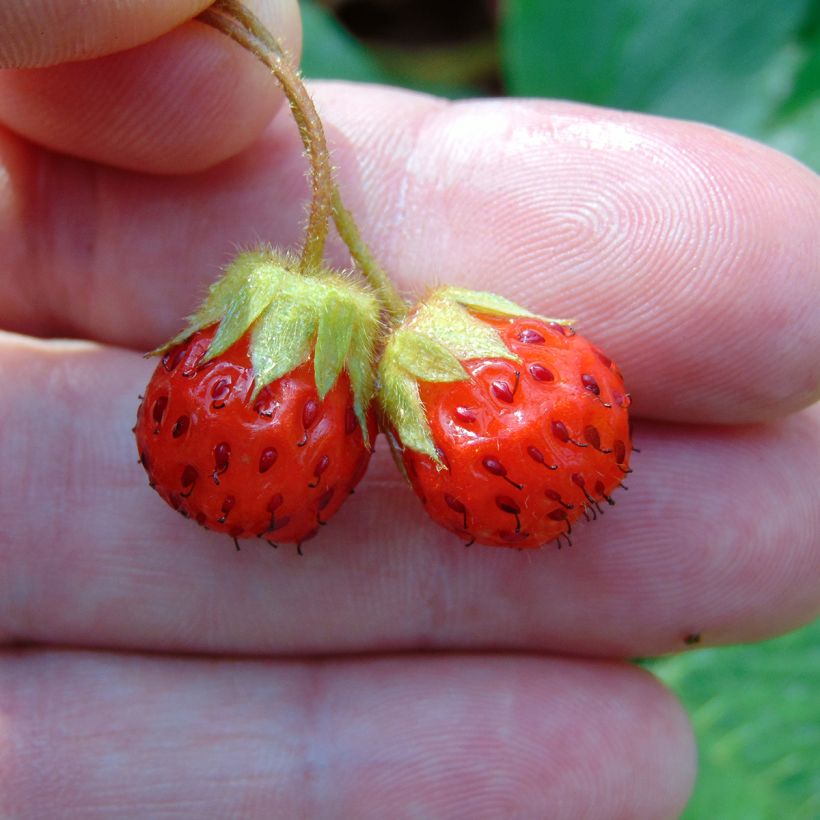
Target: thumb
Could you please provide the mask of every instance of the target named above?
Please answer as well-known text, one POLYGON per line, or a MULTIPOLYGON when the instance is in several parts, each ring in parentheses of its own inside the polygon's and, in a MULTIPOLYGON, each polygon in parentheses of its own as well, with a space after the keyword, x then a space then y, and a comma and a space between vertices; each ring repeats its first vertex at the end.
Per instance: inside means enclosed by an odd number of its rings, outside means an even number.
MULTIPOLYGON (((0 123, 27 139, 52 150, 119 167, 157 173, 177 173, 201 170, 237 153, 252 143, 282 103, 283 97, 266 68, 222 34, 191 18, 210 4, 201 0, 125 0, 115 3, 78 3, 74 0, 31 0, 24 4, 0 4, 0 82, 0 123)), ((301 47, 301 24, 297 0, 253 0, 246 4, 297 58, 301 47)))

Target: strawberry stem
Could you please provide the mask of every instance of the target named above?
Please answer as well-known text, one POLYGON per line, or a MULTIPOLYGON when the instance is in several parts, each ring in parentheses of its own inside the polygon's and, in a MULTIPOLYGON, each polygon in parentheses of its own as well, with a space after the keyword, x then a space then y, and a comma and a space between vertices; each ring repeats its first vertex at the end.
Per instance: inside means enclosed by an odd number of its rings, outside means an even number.
POLYGON ((270 69, 283 88, 311 163, 312 203, 301 262, 303 271, 321 263, 327 232, 328 215, 332 215, 338 232, 364 276, 375 291, 390 319, 398 325, 407 312, 408 304, 399 294, 388 275, 381 267, 362 238, 354 218, 344 205, 334 179, 322 123, 314 105, 296 69, 291 65, 281 44, 243 4, 234 0, 218 0, 197 18, 221 31, 255 56, 270 69))
POLYGON ((334 183, 332 201, 334 222, 340 236, 347 246, 353 258, 360 268, 393 322, 398 326, 407 313, 408 305, 398 292, 387 273, 382 269, 361 237, 358 227, 351 213, 344 207, 339 190, 334 183))
POLYGON ((315 107, 296 70, 290 63, 285 54, 257 18, 240 3, 233 0, 218 0, 197 18, 225 34, 255 56, 269 68, 283 89, 298 127, 302 141, 310 159, 311 169, 312 199, 300 265, 303 272, 321 266, 327 232, 327 222, 332 210, 333 181, 328 151, 322 124, 315 107))

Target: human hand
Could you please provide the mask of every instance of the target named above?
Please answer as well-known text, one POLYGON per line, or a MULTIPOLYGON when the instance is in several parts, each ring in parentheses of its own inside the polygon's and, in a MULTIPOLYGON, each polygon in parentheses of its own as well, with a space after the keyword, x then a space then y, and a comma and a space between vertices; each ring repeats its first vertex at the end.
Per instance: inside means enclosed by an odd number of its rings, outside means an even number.
MULTIPOLYGON (((281 99, 264 69, 227 39, 197 22, 180 25, 206 2, 122 3, 108 17, 88 18, 104 6, 40 0, 21 14, 0 10, 0 55, 5 63, 54 67, 0 73, 0 259, 0 463, 0 640, 0 808, 6 816, 216 814, 259 816, 670 817, 680 811, 691 784, 695 758, 687 722, 670 694, 623 659, 682 650, 690 633, 710 644, 762 639, 807 621, 818 609, 820 507, 816 477, 820 429, 818 398, 818 181, 808 170, 769 149, 703 126, 547 101, 482 101, 453 104, 397 90, 335 83, 310 85, 326 124, 343 195, 378 257, 408 293, 438 281, 493 290, 546 314, 579 317, 581 329, 618 361, 633 395, 638 447, 629 489, 602 521, 579 527, 572 549, 525 552, 462 546, 427 520, 381 443, 365 482, 302 556, 252 543, 236 554, 229 538, 203 532, 176 516, 147 488, 129 430, 152 365, 139 355, 172 335, 237 245, 299 243, 307 188, 301 145, 285 110, 259 135, 281 99)), ((296 50, 299 24, 294 2, 255 6, 265 22, 296 50)), ((344 265, 341 243, 330 251, 344 265)))

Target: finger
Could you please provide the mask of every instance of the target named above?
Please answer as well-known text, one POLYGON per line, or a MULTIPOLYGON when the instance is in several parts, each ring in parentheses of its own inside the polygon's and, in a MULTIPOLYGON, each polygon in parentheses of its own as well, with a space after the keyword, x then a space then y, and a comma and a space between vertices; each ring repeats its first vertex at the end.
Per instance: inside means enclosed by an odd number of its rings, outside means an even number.
MULTIPOLYGON (((164 30, 159 25, 169 28, 197 12, 203 3, 154 4, 148 9, 145 3, 84 4, 85 15, 64 2, 38 2, 34 8, 12 13, 19 27, 46 25, 47 41, 40 46, 51 58, 59 57, 70 41, 53 32, 58 19, 36 13, 47 4, 51 14, 66 17, 88 32, 78 47, 107 55, 43 68, 0 71, 0 121, 15 132, 48 149, 115 166, 153 172, 187 172, 209 167, 239 152, 256 139, 283 100, 269 71, 219 32, 199 22, 188 22, 153 40, 164 30), (127 50, 116 37, 122 28, 131 32, 124 44, 142 43, 127 50)), ((298 7, 294 0, 269 0, 255 4, 266 23, 282 38, 294 55, 298 56, 301 36, 298 7)), ((13 38, 13 32, 5 32, 0 41, 13 38)), ((21 48, 30 51, 23 37, 21 48)))
POLYGON ((125 816, 189 815, 263 817, 514 817, 589 818, 678 816, 694 780, 695 751, 685 716, 669 694, 646 673, 624 665, 531 658, 410 657, 361 661, 265 662, 182 660, 72 653, 8 654, 0 664, 2 735, 0 747, 0 808, 5 816, 84 817, 114 811, 125 816))
POLYGON ((0 522, 0 639, 171 651, 266 653, 317 653, 440 648, 513 648, 620 657, 648 656, 684 649, 693 634, 705 645, 759 639, 799 625, 820 612, 820 492, 815 477, 820 447, 820 406, 769 427, 721 428, 638 425, 634 475, 601 520, 574 527, 572 549, 529 552, 476 547, 469 549, 425 518, 421 506, 398 475, 382 442, 367 478, 301 558, 294 548, 274 551, 263 541, 246 541, 238 554, 228 537, 204 532, 178 516, 149 489, 129 431, 151 365, 132 354, 81 343, 42 343, 7 337, 3 345, 0 400, 0 522))
POLYGON ((137 46, 155 38, 190 19, 209 5, 209 0, 127 0, 113 4, 78 4, 72 0, 26 0, 26 2, 0 5, 0 68, 37 68, 71 61, 86 60, 137 46))
MULTIPOLYGON (((770 149, 704 126, 543 101, 485 101, 448 106, 431 98, 383 89, 336 84, 316 87, 344 193, 377 255, 406 292, 419 294, 427 284, 444 281, 498 291, 548 315, 580 317, 580 327, 621 364, 640 415, 683 421, 738 422, 770 419, 810 403, 820 393, 820 312, 817 221, 820 214, 818 177, 770 149)), ((0 220, 0 326, 28 333, 85 335, 146 350, 170 336, 236 247, 266 241, 292 247, 301 241, 306 186, 304 157, 292 123, 284 114, 252 150, 208 173, 180 179, 140 178, 55 158, 6 142, 5 163, 11 180, 0 220)), ((336 246, 336 262, 346 259, 336 246)))

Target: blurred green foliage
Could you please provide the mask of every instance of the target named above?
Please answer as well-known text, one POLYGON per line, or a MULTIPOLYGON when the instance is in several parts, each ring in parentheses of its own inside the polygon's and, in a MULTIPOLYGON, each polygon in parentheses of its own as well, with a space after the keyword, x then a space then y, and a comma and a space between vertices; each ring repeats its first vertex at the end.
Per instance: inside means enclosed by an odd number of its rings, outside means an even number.
POLYGON ((620 108, 707 122, 766 141, 785 143, 793 139, 792 148, 805 160, 820 167, 820 146, 816 129, 803 140, 795 130, 808 129, 820 113, 820 84, 818 76, 817 2, 810 0, 680 0, 668 3, 655 0, 580 0, 548 2, 541 0, 509 0, 501 28, 506 84, 512 94, 560 97, 620 108))
MULTIPOLYGON (((438 46, 414 51, 365 46, 344 29, 329 10, 312 0, 302 0, 305 34, 303 65, 306 76, 390 83, 454 97, 485 93, 481 81, 494 72, 508 95, 557 97, 711 123, 768 142, 820 170, 820 0, 508 0, 500 5, 498 30, 492 42, 477 40, 449 49, 438 46)), ((761 645, 703 650, 644 663, 678 694, 692 717, 700 748, 701 768, 695 793, 684 817, 690 820, 812 820, 820 817, 820 622, 795 633, 761 645)))
POLYGON ((815 820, 820 817, 820 621, 796 632, 762 644, 709 649, 643 663, 679 695, 691 718, 699 744, 700 770, 695 792, 684 816, 685 820, 779 820, 815 820))
POLYGON ((389 83, 454 97, 485 93, 489 76, 509 95, 553 97, 707 122, 772 144, 820 170, 820 0, 556 0, 508 0, 500 3, 497 31, 448 47, 405 48, 383 44, 367 47, 343 28, 329 9, 314 0, 301 0, 306 32, 303 65, 306 76, 389 83))
POLYGON ((300 5, 303 24, 303 50, 301 64, 305 76, 315 78, 329 78, 365 82, 393 83, 393 80, 367 48, 341 26, 333 14, 322 6, 308 0, 301 0, 300 5))
MULTIPOLYGON (((486 44, 467 44, 448 49, 432 47, 421 50, 405 51, 399 48, 367 47, 348 32, 328 9, 312 0, 300 0, 305 35, 303 39, 302 69, 306 77, 384 83, 454 98, 472 96, 481 92, 467 82, 479 59, 486 66, 486 44)), ((495 62, 495 49, 493 45, 490 61, 495 62)))

